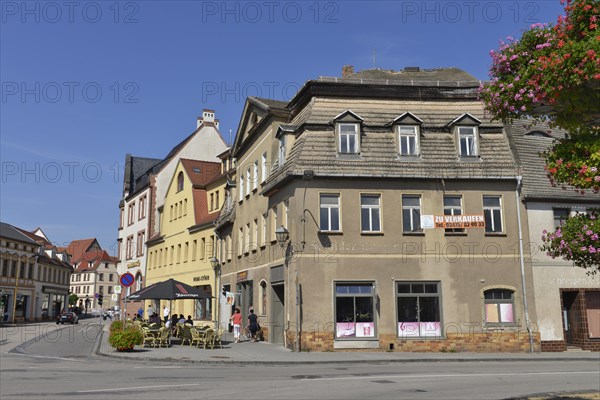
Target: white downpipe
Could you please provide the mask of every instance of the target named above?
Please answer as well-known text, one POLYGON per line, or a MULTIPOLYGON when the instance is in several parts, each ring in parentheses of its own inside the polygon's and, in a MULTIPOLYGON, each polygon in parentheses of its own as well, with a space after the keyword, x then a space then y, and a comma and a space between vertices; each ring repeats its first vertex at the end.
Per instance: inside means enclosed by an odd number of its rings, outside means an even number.
POLYGON ((520 206, 520 190, 522 182, 522 176, 517 176, 517 184, 515 192, 517 213, 519 245, 519 254, 521 278, 523 298, 525 316, 526 326, 529 338, 530 352, 534 353, 534 346, 529 317, 528 308, 528 304, 526 286, 524 262, 523 239, 520 206))

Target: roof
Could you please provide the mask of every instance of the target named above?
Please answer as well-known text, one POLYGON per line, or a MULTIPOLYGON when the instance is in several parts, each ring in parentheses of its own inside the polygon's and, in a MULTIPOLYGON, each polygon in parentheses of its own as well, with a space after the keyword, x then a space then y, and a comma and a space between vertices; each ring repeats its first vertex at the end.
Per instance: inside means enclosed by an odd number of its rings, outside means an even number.
MULTIPOLYGON (((25 235, 37 243, 44 246, 45 247, 52 246, 52 244, 44 237, 39 236, 32 232, 24 230, 24 229, 16 227, 14 227, 18 230, 23 234, 25 235)), ((35 228, 38 229, 40 228, 35 228)))
POLYGON ((91 271, 95 271, 101 264, 106 262, 115 264, 119 261, 117 257, 113 257, 108 254, 105 250, 98 250, 84 253, 81 258, 73 262, 77 265, 75 272, 91 271))
POLYGON ((1 237, 33 245, 37 245, 37 242, 32 239, 27 235, 25 235, 21 229, 7 223, 0 222, 0 237, 1 237))
POLYGON ((525 199, 544 199, 548 201, 554 201, 575 200, 583 202, 593 202, 600 206, 600 194, 594 194, 590 189, 583 195, 576 191, 574 187, 566 185, 562 187, 552 187, 544 167, 546 162, 540 153, 550 148, 555 139, 565 138, 565 131, 550 127, 546 124, 538 124, 532 125, 531 121, 520 120, 506 125, 505 129, 516 153, 517 159, 522 167, 522 194, 525 199), (547 137, 528 135, 529 132, 540 131, 550 136, 547 137))
POLYGON ((265 185, 265 193, 282 181, 291 176, 302 176, 304 170, 313 170, 316 176, 434 179, 516 179, 518 168, 501 123, 493 122, 490 116, 485 113, 481 102, 477 100, 429 101, 373 99, 346 99, 321 97, 312 99, 307 106, 292 122, 296 127, 296 140, 287 157, 285 165, 274 172, 265 185), (360 155, 338 155, 332 121, 335 116, 349 108, 364 119, 361 130, 360 155), (481 121, 479 128, 479 157, 468 159, 458 157, 456 139, 448 123, 466 113, 481 121), (390 123, 408 111, 422 121, 420 132, 420 157, 399 157, 396 133, 390 123))
POLYGON ((455 67, 447 67, 445 68, 423 69, 406 69, 397 71, 380 69, 379 68, 362 70, 339 79, 347 81, 365 80, 374 81, 398 81, 441 82, 479 82, 479 80, 463 70, 455 67))
POLYGON ((221 174, 221 163, 217 162, 211 162, 187 159, 182 158, 180 161, 187 175, 194 186, 204 186, 216 177, 221 174))
POLYGON ((136 192, 136 183, 139 178, 143 175, 152 167, 162 161, 161 159, 149 158, 133 156, 127 153, 125 162, 124 185, 124 190, 126 190, 130 193, 136 192))
POLYGON ((248 99, 250 102, 266 110, 274 109, 278 109, 282 110, 286 108, 288 102, 284 101, 270 99, 251 96, 249 96, 248 99))
POLYGON ((87 239, 73 240, 67 248, 67 253, 71 256, 71 260, 75 262, 81 259, 84 253, 88 252, 91 246, 95 243, 99 246, 98 242, 97 242, 96 238, 91 238, 87 239))

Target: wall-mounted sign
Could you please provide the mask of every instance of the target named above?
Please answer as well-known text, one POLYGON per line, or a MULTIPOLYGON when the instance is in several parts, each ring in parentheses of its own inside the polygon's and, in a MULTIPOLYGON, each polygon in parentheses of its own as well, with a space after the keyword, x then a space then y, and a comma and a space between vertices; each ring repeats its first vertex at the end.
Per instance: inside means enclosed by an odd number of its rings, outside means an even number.
POLYGON ((118 294, 114 293, 111 296, 111 300, 114 301, 118 301, 118 294))
POLYGON ((116 294, 120 294, 122 291, 122 286, 118 285, 115 285, 114 288, 114 293, 116 294))
POLYGON ((131 262, 127 264, 127 268, 131 268, 138 267, 141 265, 139 260, 138 260, 131 262))
POLYGON ((203 276, 199 276, 193 277, 193 281, 195 282, 202 281, 206 281, 210 279, 210 276, 208 275, 201 275, 203 276))
POLYGON ((243 282, 248 280, 248 271, 237 272, 237 283, 243 282))
POLYGON ((454 229, 477 228, 485 228, 485 220, 483 215, 433 215, 435 216, 425 215, 421 216, 422 228, 425 229, 430 229, 434 228, 439 229, 454 229), (431 222, 433 219, 433 226, 431 226, 431 222), (424 222, 428 225, 426 226, 422 223, 424 222))

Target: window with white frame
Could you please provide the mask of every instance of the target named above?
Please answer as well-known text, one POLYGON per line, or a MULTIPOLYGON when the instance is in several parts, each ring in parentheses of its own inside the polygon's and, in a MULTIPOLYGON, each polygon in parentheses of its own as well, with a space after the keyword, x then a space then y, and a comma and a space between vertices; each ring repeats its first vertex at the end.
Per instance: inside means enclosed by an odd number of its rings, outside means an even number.
POLYGON ((248 222, 245 227, 245 235, 244 242, 245 244, 244 253, 249 253, 251 247, 250 230, 250 225, 248 222))
POLYGON ((240 173, 239 184, 239 201, 242 201, 244 197, 245 187, 245 183, 244 174, 242 173, 240 173))
MULTIPOLYGON (((462 215, 462 196, 458 195, 444 195, 443 199, 443 203, 444 215, 462 215)), ((444 230, 447 233, 457 233, 464 232, 464 229, 460 228, 449 228, 444 230)))
POLYGON ((414 156, 419 154, 419 138, 418 134, 419 130, 418 126, 398 125, 399 145, 399 154, 403 156, 414 156))
POLYGON ((361 232, 381 232, 381 196, 378 194, 361 194, 361 232))
POLYGON ((339 152, 342 154, 355 154, 359 152, 359 125, 355 124, 340 123, 338 126, 338 130, 339 152))
POLYGON ((271 239, 272 241, 276 240, 276 236, 275 232, 278 226, 277 206, 273 206, 271 209, 271 239))
POLYGON ((267 213, 265 213, 261 215, 261 237, 260 244, 261 246, 266 245, 267 241, 267 229, 268 231, 267 224, 268 217, 267 213))
POLYGON ((407 233, 416 232, 422 232, 420 224, 421 208, 421 195, 402 195, 403 232, 407 233))
POLYGON ((283 221, 282 222, 282 226, 288 229, 289 217, 289 200, 284 200, 283 203, 282 217, 283 221))
POLYGON ((502 219, 501 196, 483 196, 483 207, 485 223, 485 233, 503 233, 502 219))
POLYGON ((477 127, 471 126, 460 126, 456 129, 458 130, 459 150, 459 156, 478 156, 477 141, 477 127))
POLYGON ((253 190, 257 189, 258 185, 258 172, 259 166, 258 161, 255 161, 253 165, 253 171, 252 190, 253 190))
POLYGON ((376 338, 374 313, 375 309, 374 290, 372 282, 366 283, 335 283, 335 297, 336 339, 376 338))
POLYGON ((261 161, 261 182, 262 182, 266 181, 267 177, 267 171, 268 173, 267 166, 267 152, 266 152, 264 153, 263 153, 261 161))
POLYGON ((251 183, 252 185, 251 178, 251 167, 248 167, 246 171, 246 190, 245 195, 248 196, 250 195, 251 189, 251 183))
POLYGON ((340 231, 340 194, 320 194, 320 231, 340 231))
POLYGON ((285 135, 282 135, 279 139, 278 164, 280 168, 284 165, 286 157, 286 139, 285 135))
POLYGON ((397 309, 398 337, 441 337, 442 331, 440 314, 440 294, 441 290, 439 282, 398 282, 396 285, 397 299, 397 309))
POLYGON ((238 238, 238 248, 237 255, 241 257, 242 253, 244 246, 244 231, 242 226, 240 229, 239 227, 238 238))
POLYGON ((254 219, 252 225, 253 230, 252 231, 252 243, 251 250, 255 252, 258 247, 258 240, 259 242, 258 235, 258 219, 254 219))
POLYGON ((485 314, 485 323, 488 325, 492 325, 513 324, 515 319, 514 316, 514 293, 512 290, 502 289, 491 289, 484 292, 485 314))

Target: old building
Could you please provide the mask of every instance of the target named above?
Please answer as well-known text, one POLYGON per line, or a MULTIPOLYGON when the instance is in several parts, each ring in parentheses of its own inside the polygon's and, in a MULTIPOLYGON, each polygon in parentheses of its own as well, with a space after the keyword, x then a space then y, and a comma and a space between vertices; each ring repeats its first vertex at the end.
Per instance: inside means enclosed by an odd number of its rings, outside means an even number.
POLYGON ((0 223, 0 301, 3 320, 11 322, 30 321, 53 318, 64 308, 67 302, 69 280, 72 270, 67 254, 53 246, 40 228, 30 231, 25 230, 6 223, 0 223))
POLYGON ((298 350, 371 349, 395 349, 405 351, 527 351, 539 348, 539 336, 530 322, 536 320, 530 264, 519 247, 519 211, 525 212, 517 198, 518 169, 502 124, 491 121, 477 97, 478 81, 463 71, 452 68, 429 70, 409 68, 403 71, 372 70, 355 73, 347 69, 345 77, 308 81, 289 103, 250 98, 246 102, 232 153, 236 169, 231 202, 216 225, 221 242, 222 282, 245 314, 250 305, 256 310, 269 340, 298 350))
MULTIPOLYGON (((216 240, 213 222, 218 217, 224 198, 224 190, 226 175, 221 163, 185 159, 181 158, 166 191, 164 202, 159 214, 161 231, 148 241, 147 285, 172 278, 203 290, 207 294, 207 299, 191 300, 178 300, 170 304, 170 310, 175 313, 192 316, 194 320, 207 322, 214 321, 216 305, 210 300, 211 295, 217 300, 215 288, 216 284, 215 275, 210 261, 214 254, 216 240)), ((170 302, 164 300, 163 304, 152 302, 154 308, 159 311, 170 302)))
MULTIPOLYGON (((219 120, 215 118, 215 110, 204 109, 201 117, 197 118, 196 129, 188 136, 171 149, 164 159, 160 160, 136 157, 126 158, 126 166, 124 180, 123 197, 120 202, 121 216, 118 241, 119 246, 119 260, 118 268, 119 274, 130 271, 136 278, 136 284, 121 294, 121 307, 125 295, 145 286, 145 279, 147 260, 146 241, 161 231, 159 212, 164 205, 164 199, 172 177, 180 159, 184 158, 212 162, 221 162, 216 156, 228 148, 219 131, 219 120)), ((141 302, 132 302, 128 304, 128 313, 136 311, 141 306, 141 302)))
POLYGON ((74 271, 71 277, 70 289, 72 293, 78 296, 77 306, 88 312, 95 312, 99 313, 101 309, 107 309, 116 306, 119 301, 111 297, 115 293, 115 286, 119 286, 119 277, 117 271, 117 258, 109 255, 105 250, 97 249, 80 254, 80 258, 72 260, 74 271))
POLYGON ((522 197, 526 208, 529 234, 527 248, 531 253, 531 257, 537 315, 537 325, 540 331, 542 351, 563 351, 572 346, 588 350, 600 351, 600 275, 587 275, 586 270, 576 267, 572 262, 559 259, 553 259, 540 250, 541 238, 544 231, 554 231, 568 215, 585 212, 591 208, 600 208, 600 195, 588 191, 583 195, 569 187, 552 187, 544 169, 544 160, 538 153, 550 148, 553 141, 564 137, 564 133, 556 129, 552 129, 545 125, 532 125, 528 122, 518 121, 506 127, 523 170, 522 197))

